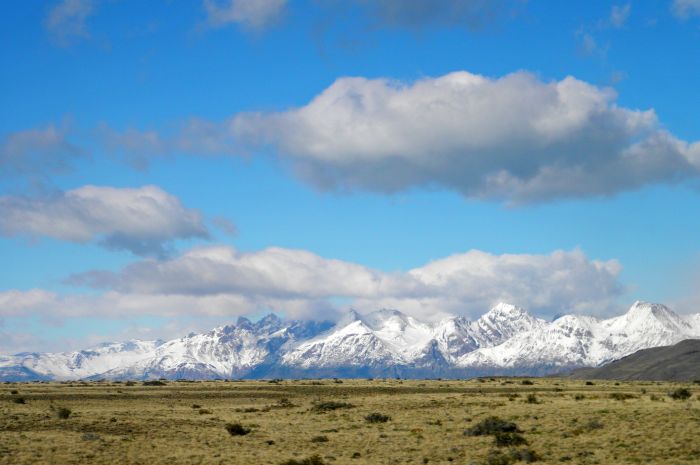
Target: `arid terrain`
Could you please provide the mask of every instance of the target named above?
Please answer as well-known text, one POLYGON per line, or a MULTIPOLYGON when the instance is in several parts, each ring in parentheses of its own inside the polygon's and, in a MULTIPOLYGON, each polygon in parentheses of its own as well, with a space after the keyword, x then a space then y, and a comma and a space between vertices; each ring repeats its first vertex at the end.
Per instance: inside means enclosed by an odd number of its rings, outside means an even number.
POLYGON ((488 378, 463 381, 419 380, 303 380, 183 382, 169 381, 146 386, 143 382, 8 383, 0 385, 0 464, 306 464, 504 464, 533 461, 537 463, 606 464, 634 463, 675 464, 700 463, 700 386, 692 383, 620 382, 530 378, 488 378))

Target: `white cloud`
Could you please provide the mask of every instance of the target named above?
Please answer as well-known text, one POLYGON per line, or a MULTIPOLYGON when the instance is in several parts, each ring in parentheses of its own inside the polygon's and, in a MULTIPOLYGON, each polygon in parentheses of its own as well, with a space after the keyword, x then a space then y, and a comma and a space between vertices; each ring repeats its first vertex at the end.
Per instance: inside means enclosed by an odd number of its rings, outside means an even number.
POLYGON ((454 255, 405 272, 388 273, 345 261, 323 258, 307 251, 278 248, 269 248, 257 252, 241 253, 228 246, 195 248, 178 257, 166 261, 146 260, 129 265, 119 272, 95 271, 72 276, 68 283, 107 290, 102 298, 110 301, 110 305, 94 304, 86 308, 112 308, 119 312, 196 313, 238 315, 268 309, 294 316, 316 316, 329 317, 334 309, 345 308, 349 305, 364 311, 385 307, 396 308, 422 318, 435 318, 448 313, 477 316, 499 301, 514 302, 541 314, 552 314, 564 311, 585 311, 598 314, 610 311, 614 301, 624 290, 617 279, 621 268, 618 262, 590 260, 580 251, 556 251, 549 255, 494 255, 478 251, 454 255))
POLYGON ((62 45, 68 45, 73 41, 80 38, 86 38, 90 36, 86 23, 87 18, 94 13, 95 7, 93 0, 60 0, 54 7, 50 9, 44 23, 47 29, 58 43, 62 45))
POLYGON ((682 19, 686 19, 693 16, 700 16, 700 0, 673 0, 672 6, 671 8, 673 13, 678 17, 682 19))
POLYGON ((263 29, 278 20, 286 6, 288 0, 227 0, 223 1, 215 0, 204 0, 204 4, 207 14, 207 20, 210 25, 214 27, 219 27, 231 24, 237 24, 246 28, 257 30, 263 29))
POLYGON ((305 106, 278 113, 253 113, 236 115, 228 125, 228 133, 249 144, 270 144, 292 160, 302 178, 321 188, 346 190, 359 189, 390 193, 420 186, 454 189, 467 197, 505 200, 514 203, 545 201, 558 198, 608 195, 657 183, 674 182, 699 175, 698 145, 679 140, 662 128, 653 110, 639 111, 618 106, 614 90, 594 86, 571 77, 547 83, 526 72, 518 72, 496 79, 464 72, 454 72, 438 78, 425 78, 409 84, 386 79, 340 78, 305 106))
POLYGON ((185 208, 177 198, 155 186, 146 186, 139 188, 118 188, 93 186, 90 185, 44 198, 32 198, 13 196, 0 196, 0 235, 37 237, 44 236, 80 243, 97 241, 107 248, 128 250, 135 254, 164 256, 170 241, 184 238, 207 237, 208 232, 199 211, 185 208))

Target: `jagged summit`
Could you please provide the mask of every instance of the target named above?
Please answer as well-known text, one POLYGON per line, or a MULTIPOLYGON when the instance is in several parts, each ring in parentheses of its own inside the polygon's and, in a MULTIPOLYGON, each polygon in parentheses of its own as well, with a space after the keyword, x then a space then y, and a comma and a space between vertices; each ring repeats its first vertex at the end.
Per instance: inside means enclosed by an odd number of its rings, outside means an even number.
POLYGON ((700 315, 679 316, 666 306, 638 301, 625 314, 604 320, 582 315, 564 315, 550 322, 530 315, 524 308, 501 302, 473 321, 461 316, 451 316, 436 322, 425 322, 394 309, 383 309, 363 314, 351 309, 336 322, 285 321, 275 314, 269 314, 254 322, 242 316, 234 323, 205 332, 167 341, 132 341, 102 344, 88 350, 63 353, 24 353, 11 356, 0 356, 0 380, 111 378, 117 379, 180 378, 210 379, 215 378, 400 376, 405 377, 463 377, 498 373, 531 375, 559 372, 569 368, 598 366, 642 349, 674 344, 685 339, 700 338, 700 315))

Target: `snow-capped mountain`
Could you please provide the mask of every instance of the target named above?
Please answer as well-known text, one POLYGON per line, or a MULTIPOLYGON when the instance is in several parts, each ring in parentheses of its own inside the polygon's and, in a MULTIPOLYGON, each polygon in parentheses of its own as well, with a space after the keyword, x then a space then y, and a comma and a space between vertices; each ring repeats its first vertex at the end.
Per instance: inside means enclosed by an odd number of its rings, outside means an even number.
POLYGON ((272 314, 254 323, 245 318, 239 318, 236 324, 223 326, 202 334, 195 334, 169 341, 134 341, 104 344, 93 349, 67 353, 27 353, 0 357, 0 380, 59 380, 92 378, 135 379, 171 378, 211 379, 215 378, 399 376, 406 377, 463 377, 491 374, 545 374, 582 366, 598 366, 645 348, 671 345, 685 339, 700 338, 700 314, 679 316, 663 305, 637 302, 624 315, 604 320, 578 315, 566 315, 550 322, 531 316, 523 308, 501 303, 473 322, 457 315, 435 323, 423 322, 395 310, 382 310, 365 315, 351 311, 338 322, 284 321, 272 314))

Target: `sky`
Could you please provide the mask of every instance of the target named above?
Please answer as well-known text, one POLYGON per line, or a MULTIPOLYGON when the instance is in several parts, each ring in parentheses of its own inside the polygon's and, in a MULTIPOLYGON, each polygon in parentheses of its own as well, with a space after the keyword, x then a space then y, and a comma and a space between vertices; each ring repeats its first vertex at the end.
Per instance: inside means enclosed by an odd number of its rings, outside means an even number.
POLYGON ((289 318, 335 319, 352 307, 363 313, 389 307, 431 322, 455 313, 474 319, 500 301, 518 305, 545 319, 570 312, 607 317, 623 313, 636 299, 663 303, 680 313, 700 313, 700 0, 673 0, 613 2, 512 0, 154 0, 30 0, 2 2, 0 23, 0 353, 76 349, 111 340, 168 338, 274 312, 289 318))

